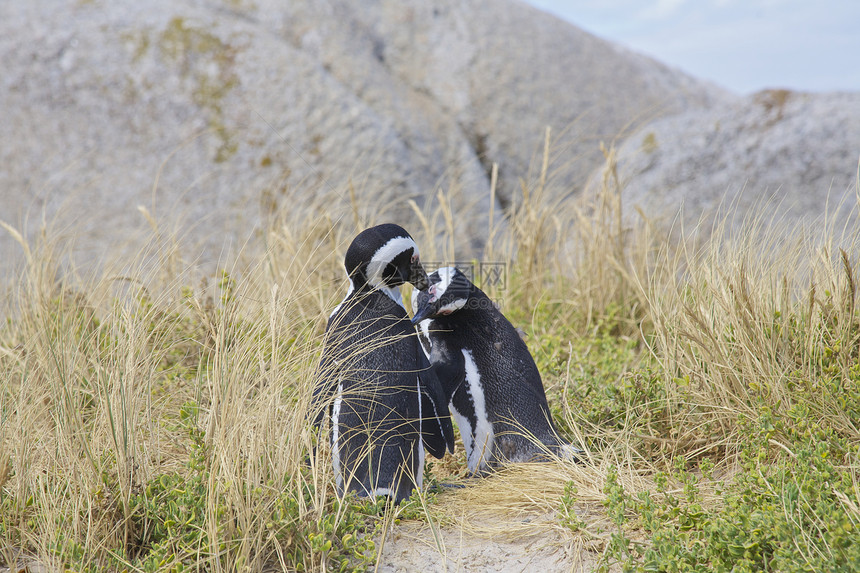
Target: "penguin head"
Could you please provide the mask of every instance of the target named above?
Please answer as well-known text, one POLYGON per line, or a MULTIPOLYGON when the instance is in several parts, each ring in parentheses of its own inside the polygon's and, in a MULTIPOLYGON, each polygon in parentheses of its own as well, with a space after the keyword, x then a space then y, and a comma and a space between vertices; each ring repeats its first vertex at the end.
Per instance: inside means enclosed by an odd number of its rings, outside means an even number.
POLYGON ((412 298, 412 304, 413 314, 412 323, 415 324, 427 318, 435 318, 453 313, 465 307, 470 297, 474 286, 462 272, 453 267, 443 267, 432 273, 429 277, 430 285, 428 289, 423 291, 413 291, 412 298))
POLYGON ((387 289, 397 287, 409 281, 418 289, 426 289, 429 285, 428 277, 421 264, 417 245, 406 230, 395 224, 388 223, 366 229, 356 236, 347 250, 344 263, 346 270, 354 289, 358 290, 366 286, 377 289, 387 289))

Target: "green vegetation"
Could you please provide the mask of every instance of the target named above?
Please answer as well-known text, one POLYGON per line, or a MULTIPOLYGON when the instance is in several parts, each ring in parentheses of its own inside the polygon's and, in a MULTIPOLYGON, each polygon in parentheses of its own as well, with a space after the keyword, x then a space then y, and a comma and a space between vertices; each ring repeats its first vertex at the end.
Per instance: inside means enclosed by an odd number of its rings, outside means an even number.
MULTIPOLYGON (((713 225, 711 236, 696 241, 624 217, 610 149, 600 192, 576 201, 555 202, 547 165, 509 210, 505 228, 491 230, 490 258, 508 262, 507 286, 496 295, 514 324, 522 328, 544 378, 555 422, 589 456, 580 463, 562 460, 507 469, 489 478, 464 481, 462 451, 426 468, 427 488, 396 509, 383 502, 336 498, 326 440, 309 429, 309 400, 325 319, 344 293, 341 258, 355 230, 386 219, 362 220, 370 206, 350 205, 352 217, 331 214, 332 201, 321 198, 318 219, 286 213, 267 235, 268 252, 255 265, 194 277, 170 253, 142 251, 135 271, 109 269, 82 281, 61 269, 62 254, 47 236, 23 246, 27 261, 16 289, 5 298, 7 320, 0 331, 0 565, 22 568, 34 560, 54 570, 89 571, 359 571, 374 567, 383 537, 405 519, 485 535, 559 531, 596 554, 604 571, 849 571, 860 561, 860 326, 856 284, 860 236, 826 232, 823 240, 785 240, 779 225, 752 216, 741 229, 713 225), (492 525, 475 523, 466 508, 480 508, 492 525), (552 520, 522 519, 551 513, 552 520), (439 487, 452 480, 465 488, 439 487)), ((455 260, 451 218, 443 195, 421 215, 412 228, 426 260, 455 260)), ((187 25, 171 24, 178 55, 197 45, 187 25)))

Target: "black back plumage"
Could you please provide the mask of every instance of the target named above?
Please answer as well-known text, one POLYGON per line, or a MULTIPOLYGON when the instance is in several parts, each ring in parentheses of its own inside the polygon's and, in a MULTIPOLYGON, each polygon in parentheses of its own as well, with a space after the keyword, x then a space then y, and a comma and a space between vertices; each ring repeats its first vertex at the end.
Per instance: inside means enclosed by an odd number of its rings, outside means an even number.
MULTIPOLYGON (((475 443, 466 444, 470 468, 474 473, 503 461, 525 461, 538 458, 546 448, 557 452, 565 443, 559 437, 553 425, 540 373, 525 343, 516 330, 487 295, 473 284, 460 272, 452 269, 444 293, 433 301, 433 292, 420 292, 412 298, 423 341, 450 401, 450 405, 464 434, 463 422, 473 429, 479 426, 482 407, 486 419, 492 426, 492 446, 490 452, 475 452, 472 457, 467 449, 475 443), (477 380, 466 380, 470 368, 476 369, 472 374, 477 380), (474 395, 478 383, 483 397, 474 395)), ((429 276, 431 285, 441 284, 440 269, 429 276)))
POLYGON ((345 264, 350 280, 350 291, 329 319, 326 330, 326 341, 319 367, 314 396, 317 425, 329 418, 334 468, 339 489, 366 495, 385 494, 399 501, 409 496, 413 488, 421 485, 425 447, 433 456, 442 457, 447 449, 453 450, 453 431, 442 387, 423 351, 405 310, 399 302, 396 286, 407 280, 420 284, 427 279, 415 252, 399 251, 403 245, 391 240, 402 237, 411 239, 406 231, 394 224, 369 229, 358 235, 346 253, 345 264))

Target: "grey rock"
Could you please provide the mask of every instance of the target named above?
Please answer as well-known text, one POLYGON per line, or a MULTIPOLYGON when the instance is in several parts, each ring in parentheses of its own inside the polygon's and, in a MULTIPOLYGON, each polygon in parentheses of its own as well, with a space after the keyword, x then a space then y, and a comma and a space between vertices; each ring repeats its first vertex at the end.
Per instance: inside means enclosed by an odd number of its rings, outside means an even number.
MULTIPOLYGON (((462 245, 479 250, 488 226, 490 165, 500 163, 499 208, 514 200, 520 179, 529 179, 547 125, 554 128, 554 148, 562 152, 561 188, 575 189, 600 162, 596 141, 613 138, 641 118, 706 107, 732 98, 723 91, 597 38, 514 0, 461 1, 381 0, 357 3, 344 0, 100 1, 0 2, 0 218, 34 238, 44 218, 69 232, 78 261, 96 261, 108 253, 135 252, 149 226, 143 212, 200 247, 187 256, 211 264, 257 238, 271 216, 283 208, 352 221, 351 192, 367 207, 359 221, 411 220, 407 200, 433 201, 437 189, 449 190, 462 245)), ((0 266, 15 258, 21 251, 5 232, 0 234, 0 266)))
MULTIPOLYGON (((763 213, 766 224, 820 226, 825 215, 836 226, 846 224, 851 211, 857 207, 857 177, 860 158, 860 93, 802 93, 783 90, 765 90, 735 102, 703 111, 692 111, 653 122, 629 137, 618 150, 618 173, 624 187, 623 194, 626 212, 632 217, 637 207, 650 218, 672 219, 684 208, 680 222, 692 230, 701 218, 702 229, 707 231, 715 217, 729 216, 730 226, 735 227, 751 213, 763 213)), ((591 186, 595 186, 600 174, 594 174, 591 186)))

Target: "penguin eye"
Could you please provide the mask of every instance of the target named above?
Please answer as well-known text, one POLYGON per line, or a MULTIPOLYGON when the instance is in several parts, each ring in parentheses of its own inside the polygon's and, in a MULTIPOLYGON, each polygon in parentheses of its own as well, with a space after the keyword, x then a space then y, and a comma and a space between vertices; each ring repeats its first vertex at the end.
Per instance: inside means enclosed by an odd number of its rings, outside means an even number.
POLYGON ((416 254, 413 254, 411 258, 411 263, 414 264, 419 261, 419 256, 416 252, 416 254))

